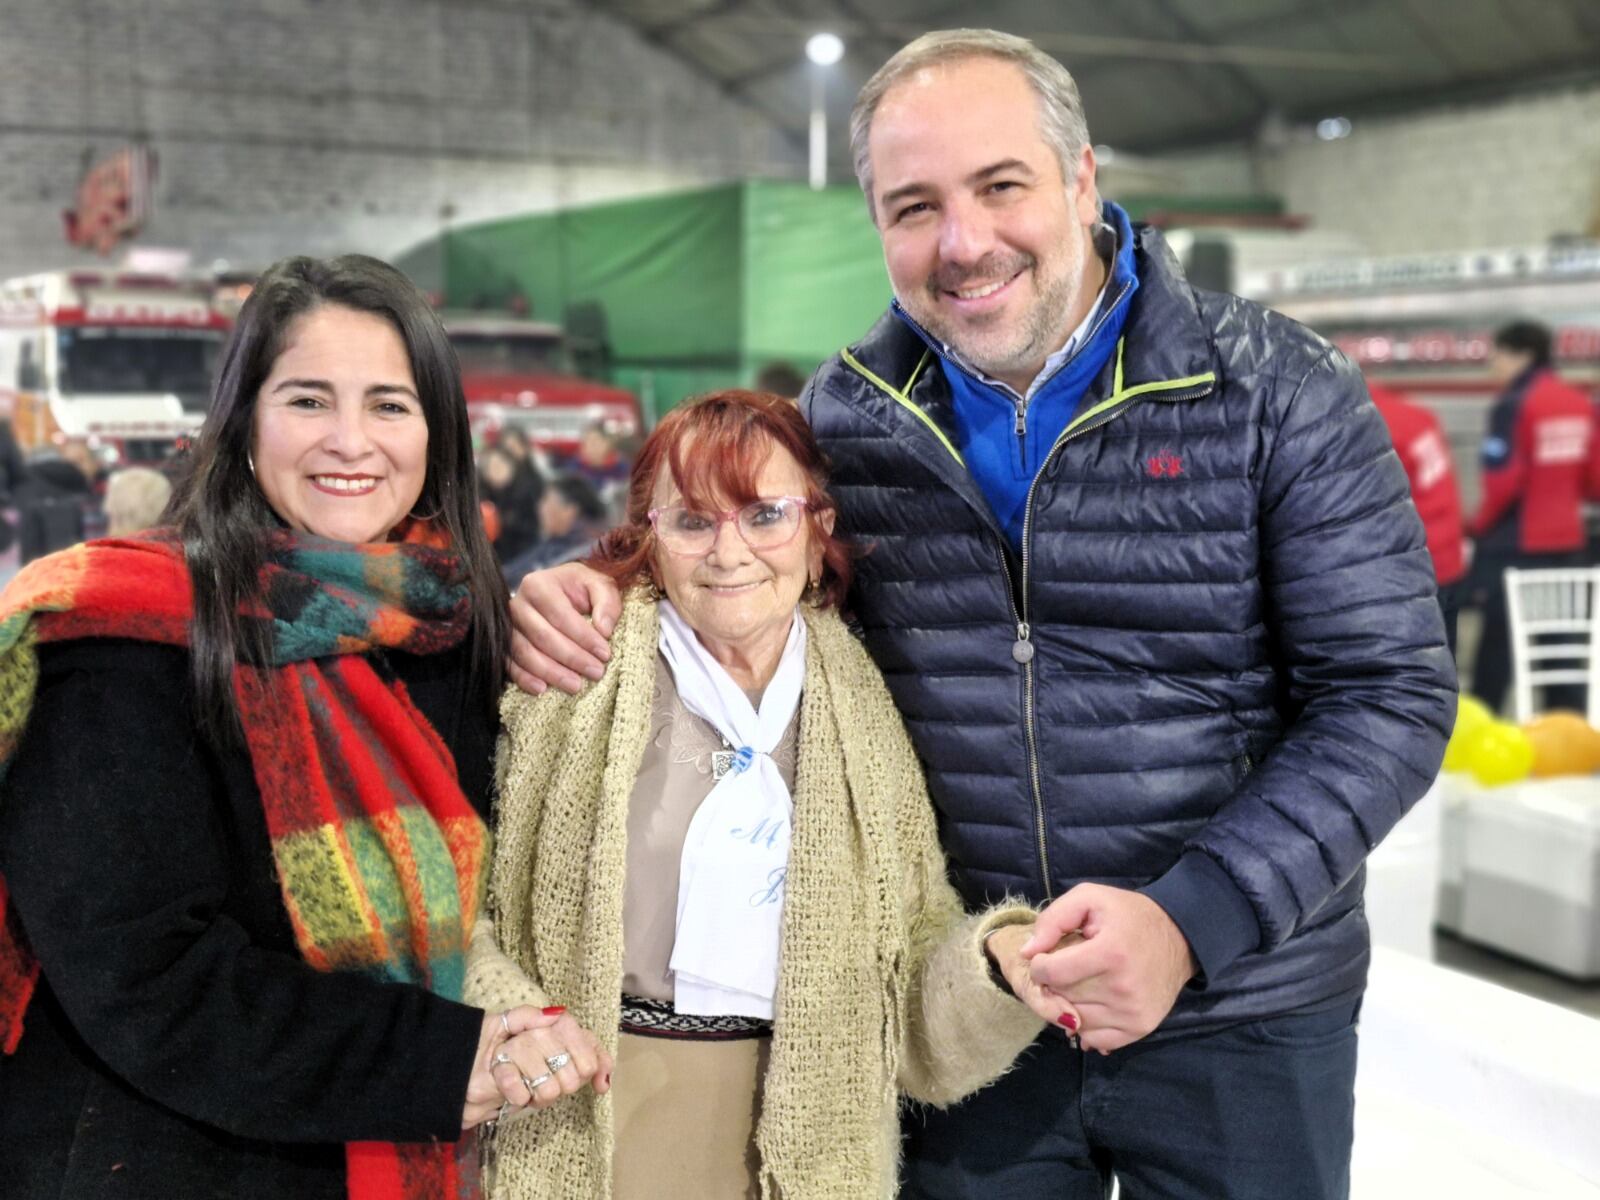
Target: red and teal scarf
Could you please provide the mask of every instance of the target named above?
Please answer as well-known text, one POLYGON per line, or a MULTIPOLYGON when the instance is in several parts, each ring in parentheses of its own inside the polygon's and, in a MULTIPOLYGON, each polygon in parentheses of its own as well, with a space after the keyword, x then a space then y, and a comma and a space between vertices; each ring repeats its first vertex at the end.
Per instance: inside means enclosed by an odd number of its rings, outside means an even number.
MULTIPOLYGON (((236 667, 233 685, 287 909, 302 957, 318 970, 351 970, 425 987, 454 1000, 462 996, 465 950, 481 895, 487 832, 459 785, 451 753, 399 683, 382 678, 363 655, 378 648, 425 654, 456 646, 466 634, 471 607, 459 558, 443 549, 399 542, 358 547, 281 530, 271 534, 256 606, 244 616, 271 621, 272 667, 236 667)), ((0 596, 0 778, 5 773, 28 719, 38 681, 38 643, 108 636, 187 646, 193 597, 181 546, 168 532, 90 543, 41 559, 24 569, 0 596)), ((474 1157, 465 1138, 460 1145, 353 1143, 347 1147, 349 1194, 355 1200, 454 1200, 477 1193, 474 1157)), ((14 1052, 39 972, 0 878, 0 1051, 14 1052)))

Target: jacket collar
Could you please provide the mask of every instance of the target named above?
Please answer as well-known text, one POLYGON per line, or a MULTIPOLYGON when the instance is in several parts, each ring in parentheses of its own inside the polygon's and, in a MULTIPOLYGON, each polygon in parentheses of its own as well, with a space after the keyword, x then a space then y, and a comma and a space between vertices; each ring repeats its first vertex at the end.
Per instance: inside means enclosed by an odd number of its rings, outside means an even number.
POLYGON ((1196 297, 1170 247, 1159 232, 1147 226, 1134 226, 1135 253, 1141 286, 1133 297, 1123 336, 1123 388, 1216 374, 1216 359, 1210 334, 1201 317, 1196 297))

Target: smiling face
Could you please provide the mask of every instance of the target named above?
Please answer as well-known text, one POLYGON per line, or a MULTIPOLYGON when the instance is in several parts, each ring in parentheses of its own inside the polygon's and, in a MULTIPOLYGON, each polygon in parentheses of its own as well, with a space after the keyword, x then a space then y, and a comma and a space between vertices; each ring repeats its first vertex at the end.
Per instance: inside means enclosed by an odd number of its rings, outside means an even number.
MULTIPOLYGON (((733 519, 720 523, 711 549, 697 556, 670 552, 656 539, 653 559, 657 580, 670 601, 708 649, 726 666, 730 655, 744 661, 770 659, 775 662, 787 636, 793 614, 809 579, 821 573, 821 548, 811 535, 810 522, 802 518, 795 536, 783 546, 755 551, 744 541, 733 519)), ((756 477, 755 489, 760 499, 807 496, 809 480, 791 453, 775 445, 756 477)), ((652 496, 652 507, 661 508, 685 503, 668 470, 662 470, 652 496)), ((718 509, 738 508, 737 503, 718 498, 718 509)), ((831 528, 831 511, 823 516, 831 528)), ((687 448, 686 459, 692 459, 692 448, 687 448)))
POLYGON ((890 278, 900 303, 916 321, 982 371, 1024 391, 1050 354, 1060 348, 1087 313, 1104 279, 1104 267, 1092 246, 1091 231, 1098 220, 1093 151, 1086 147, 1077 166, 1077 183, 1066 183, 1058 156, 1040 133, 1037 96, 1019 67, 995 58, 975 57, 921 69, 886 92, 873 117, 867 144, 872 167, 873 204, 890 278))
POLYGON ((252 454, 256 481, 278 517, 295 530, 349 543, 381 542, 411 512, 423 489, 427 467, 428 428, 404 343, 396 329, 381 316, 326 304, 299 317, 288 329, 284 346, 257 395, 253 420, 252 454))

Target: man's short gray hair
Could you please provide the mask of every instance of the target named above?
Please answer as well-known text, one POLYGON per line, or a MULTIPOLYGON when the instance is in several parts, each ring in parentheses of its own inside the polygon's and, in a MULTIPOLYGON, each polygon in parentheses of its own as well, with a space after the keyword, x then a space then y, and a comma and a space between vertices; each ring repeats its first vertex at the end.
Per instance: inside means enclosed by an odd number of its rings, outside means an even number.
POLYGON ((986 57, 1012 63, 1022 71, 1038 98, 1042 137, 1057 153, 1064 181, 1075 183, 1078 161, 1090 138, 1076 82, 1062 64, 1026 39, 994 30, 959 29, 931 32, 916 39, 892 56, 863 86, 853 107, 850 124, 850 140, 855 172, 875 221, 873 182, 868 145, 871 124, 881 100, 892 87, 922 68, 973 58, 986 57))

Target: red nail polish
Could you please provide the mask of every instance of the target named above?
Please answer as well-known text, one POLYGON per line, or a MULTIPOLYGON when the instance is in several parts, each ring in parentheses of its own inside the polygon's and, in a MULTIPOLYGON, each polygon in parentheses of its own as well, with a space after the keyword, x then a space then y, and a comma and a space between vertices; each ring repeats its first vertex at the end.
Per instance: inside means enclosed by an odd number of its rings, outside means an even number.
POLYGON ((1072 1031, 1077 1031, 1079 1023, 1076 1017, 1069 1013, 1063 1013, 1057 1019, 1059 1024, 1072 1031))
POLYGON ((561 1005, 555 1005, 546 1007, 541 1010, 544 1015, 559 1015, 566 1012, 566 1007, 561 1005))

